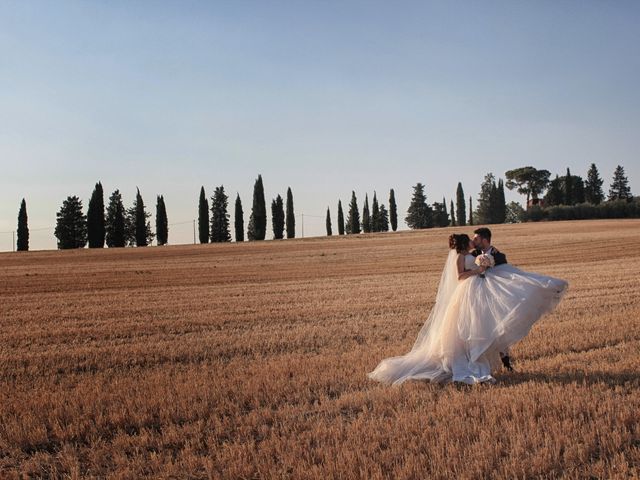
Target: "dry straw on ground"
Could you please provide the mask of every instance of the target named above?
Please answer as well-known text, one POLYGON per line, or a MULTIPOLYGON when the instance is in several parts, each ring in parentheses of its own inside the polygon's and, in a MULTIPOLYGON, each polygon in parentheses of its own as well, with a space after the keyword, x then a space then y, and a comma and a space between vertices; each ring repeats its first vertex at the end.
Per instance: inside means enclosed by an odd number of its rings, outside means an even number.
POLYGON ((498 372, 495 386, 443 386, 414 381, 388 388, 365 378, 381 358, 408 352, 433 302, 450 231, 472 231, 466 228, 235 244, 90 251, 39 252, 0 254, 0 477, 112 478, 418 478, 637 478, 640 473, 640 280, 640 220, 548 223, 494 227, 494 243, 520 268, 568 279, 571 288, 556 312, 538 323, 514 351, 516 373, 498 372))

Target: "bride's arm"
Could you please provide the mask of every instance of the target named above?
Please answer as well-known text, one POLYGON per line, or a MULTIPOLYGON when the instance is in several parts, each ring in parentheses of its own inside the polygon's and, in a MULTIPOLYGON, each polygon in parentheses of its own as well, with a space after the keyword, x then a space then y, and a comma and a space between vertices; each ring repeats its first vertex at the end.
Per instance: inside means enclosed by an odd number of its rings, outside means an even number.
POLYGON ((458 254, 457 258, 457 262, 458 280, 463 280, 472 276, 481 274, 485 272, 486 267, 479 267, 478 269, 470 270, 465 270, 464 265, 465 260, 464 259, 464 255, 458 254))

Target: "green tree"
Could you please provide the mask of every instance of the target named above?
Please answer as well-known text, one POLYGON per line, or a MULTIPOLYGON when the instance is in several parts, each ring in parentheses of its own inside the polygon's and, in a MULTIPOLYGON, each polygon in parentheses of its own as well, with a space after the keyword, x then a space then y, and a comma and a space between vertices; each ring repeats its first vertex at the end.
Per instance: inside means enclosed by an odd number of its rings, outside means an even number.
POLYGON ((339 200, 338 207, 338 231, 339 235, 344 235, 345 231, 344 216, 342 207, 341 200, 339 200))
POLYGON ((263 183, 261 175, 259 175, 254 184, 253 199, 252 211, 250 217, 248 228, 248 239, 251 241, 258 240, 264 240, 266 236, 266 227, 267 221, 266 206, 263 183))
POLYGON ((389 214, 384 204, 380 204, 380 231, 384 232, 388 232, 389 230, 389 214))
POLYGON ((274 239, 284 239, 285 221, 285 213, 284 208, 283 201, 282 197, 278 194, 276 198, 272 200, 271 211, 272 209, 272 224, 274 239))
POLYGON ((470 195, 469 200, 469 219, 468 223, 471 227, 472 226, 474 225, 473 218, 473 211, 472 202, 472 198, 470 195))
POLYGON ((241 200, 238 192, 235 204, 235 238, 236 242, 244 242, 244 225, 243 210, 241 200))
POLYGON ((507 209, 506 200, 505 196, 504 183, 502 179, 499 179, 497 186, 495 202, 495 217, 494 219, 495 223, 505 223, 506 219, 507 209))
POLYGON ((564 193, 564 185, 565 179, 559 177, 556 173, 556 178, 550 181, 547 192, 544 198, 544 206, 551 206, 560 205, 564 203, 565 194, 564 193))
POLYGON ((156 212, 156 236, 158 245, 166 245, 168 242, 168 221, 167 217, 166 206, 162 195, 157 195, 156 212))
POLYGON ((407 212, 405 219, 406 224, 412 229, 419 229, 430 228, 434 226, 433 210, 431 208, 426 202, 426 196, 424 192, 425 186, 419 182, 413 188, 414 190, 411 202, 407 212))
POLYGON ((228 209, 228 197, 224 191, 224 187, 222 184, 220 187, 216 187, 214 194, 211 198, 211 226, 210 234, 211 242, 230 242, 231 239, 228 209))
POLYGON ((389 206, 389 217, 392 231, 397 231, 397 205, 396 203, 394 189, 390 189, 389 206))
POLYGON ((103 248, 105 243, 105 213, 103 188, 100 181, 96 184, 88 205, 87 216, 87 233, 89 248, 103 248))
POLYGON ((198 222, 199 242, 202 244, 209 243, 210 239, 209 211, 209 204, 206 195, 205 190, 203 185, 200 192, 198 214, 198 222))
POLYGON ((434 202, 433 205, 433 218, 435 226, 440 227, 444 227, 449 225, 449 219, 448 214, 446 211, 446 203, 434 202))
POLYGON ((61 208, 57 213, 57 220, 54 234, 57 238, 58 249, 64 249, 83 248, 87 242, 87 232, 86 217, 82 211, 82 201, 76 196, 69 196, 63 203, 61 208))
POLYGON ((29 237, 28 218, 27 213, 26 202, 23 197, 20 207, 18 216, 17 237, 17 251, 29 251, 29 237))
POLYGON ((450 203, 450 212, 451 220, 450 225, 452 226, 456 226, 456 220, 454 206, 453 200, 451 200, 450 203))
POLYGON ((624 169, 621 165, 618 165, 615 170, 613 179, 610 188, 608 198, 609 201, 616 200, 624 200, 631 201, 633 198, 628 184, 628 180, 625 174, 624 169))
POLYGON ((456 214, 457 224, 460 226, 466 226, 467 223, 466 218, 466 205, 464 193, 463 188, 461 182, 459 182, 457 187, 456 196, 456 214))
POLYGON ((328 206, 326 216, 326 228, 327 236, 332 236, 332 227, 331 223, 330 210, 328 206))
POLYGON ((494 175, 491 173, 487 173, 481 186, 481 188, 476 209, 476 214, 479 224, 490 224, 495 223, 494 219, 495 215, 497 194, 497 188, 494 175))
POLYGON ((346 224, 346 234, 358 234, 361 232, 359 211, 357 203, 357 199, 354 191, 352 191, 352 196, 351 201, 349 207, 349 211, 346 224))
POLYGON ((568 167, 567 172, 564 178, 564 205, 573 205, 576 203, 574 199, 573 192, 573 180, 568 167))
POLYGON ((362 216, 362 229, 364 233, 370 233, 372 230, 371 223, 371 219, 368 200, 368 194, 366 194, 365 199, 362 216))
POLYGON ((585 191, 584 180, 579 176, 573 175, 572 180, 573 196, 574 204, 581 204, 585 203, 585 191))
POLYGON ((294 205, 292 193, 290 186, 287 191, 286 214, 286 230, 288 239, 295 238, 295 222, 294 205))
POLYGON ((585 183, 585 201, 591 204, 597 205, 604 201, 604 195, 602 187, 603 183, 603 180, 600 176, 595 163, 592 163, 587 174, 587 179, 585 183))
POLYGON ((506 214, 505 223, 518 223, 522 222, 525 214, 525 211, 519 203, 511 201, 506 207, 506 214))
POLYGON ((119 190, 115 190, 111 195, 109 199, 109 203, 107 209, 105 225, 106 237, 106 243, 109 248, 120 248, 125 246, 127 241, 126 234, 126 213, 119 190))
POLYGON ((137 189, 136 197, 132 207, 127 210, 127 216, 125 220, 125 228, 126 236, 129 245, 133 246, 142 247, 148 246, 153 240, 155 236, 151 228, 151 224, 149 220, 151 214, 147 212, 142 197, 138 188, 137 189))
POLYGON ((378 202, 375 190, 372 204, 371 225, 371 229, 373 232, 377 232, 381 231, 380 218, 380 211, 378 202))
POLYGON ((545 190, 549 182, 550 172, 546 170, 538 170, 532 166, 527 166, 507 171, 505 174, 507 180, 506 187, 511 190, 516 189, 518 193, 526 195, 528 208, 530 204, 530 198, 533 198, 533 204, 537 204, 539 195, 545 190))

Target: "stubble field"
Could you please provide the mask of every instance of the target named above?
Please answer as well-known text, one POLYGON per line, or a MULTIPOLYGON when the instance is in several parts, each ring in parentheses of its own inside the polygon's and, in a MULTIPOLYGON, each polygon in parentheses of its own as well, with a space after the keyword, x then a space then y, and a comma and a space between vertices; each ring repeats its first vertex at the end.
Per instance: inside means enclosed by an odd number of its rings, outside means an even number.
POLYGON ((513 350, 515 373, 497 372, 497 385, 436 385, 414 380, 397 387, 383 386, 365 377, 382 358, 408 352, 433 303, 450 232, 472 232, 472 227, 233 244, 0 254, 0 478, 314 478, 421 479, 510 478, 638 478, 640 471, 640 220, 543 223, 493 227, 495 244, 518 267, 567 279, 571 287, 556 312, 542 319, 513 350))

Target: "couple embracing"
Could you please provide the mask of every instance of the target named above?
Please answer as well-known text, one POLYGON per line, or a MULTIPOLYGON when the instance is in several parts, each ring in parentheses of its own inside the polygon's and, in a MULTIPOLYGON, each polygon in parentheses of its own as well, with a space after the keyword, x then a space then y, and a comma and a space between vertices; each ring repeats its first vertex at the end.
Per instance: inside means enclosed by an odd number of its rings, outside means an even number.
POLYGON ((472 240, 467 234, 452 234, 449 238, 450 251, 441 276, 434 306, 418 334, 411 351, 403 355, 383 359, 372 372, 366 373, 369 378, 387 384, 397 385, 409 379, 424 380, 441 383, 454 381, 468 384, 497 382, 492 374, 501 366, 512 370, 508 349, 527 334, 535 322, 555 308, 566 291, 568 284, 565 280, 521 270, 507 263, 506 256, 491 245, 491 231, 487 228, 478 228, 472 240))

